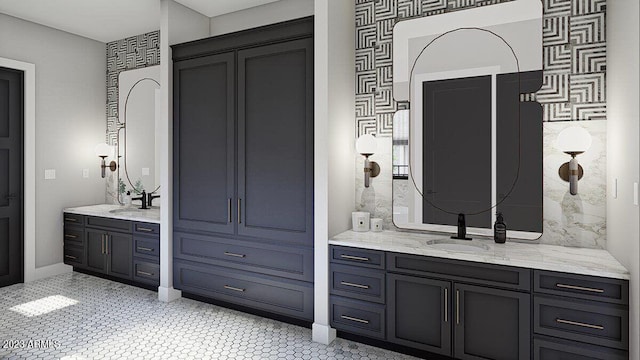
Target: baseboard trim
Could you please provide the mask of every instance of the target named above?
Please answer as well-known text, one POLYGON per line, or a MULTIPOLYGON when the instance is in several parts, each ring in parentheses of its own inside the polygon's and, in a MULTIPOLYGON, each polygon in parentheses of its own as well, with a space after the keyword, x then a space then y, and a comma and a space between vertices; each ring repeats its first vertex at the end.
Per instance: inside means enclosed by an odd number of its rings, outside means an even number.
POLYGON ((171 302, 181 298, 183 293, 179 290, 177 290, 172 287, 165 287, 159 286, 158 289, 158 297, 159 301, 166 302, 171 302))
POLYGON ((336 330, 327 325, 320 324, 316 323, 313 323, 312 328, 312 341, 326 345, 328 345, 336 339, 336 330))
POLYGON ((71 273, 73 271, 73 267, 62 263, 54 264, 37 268, 32 272, 28 274, 26 272, 24 280, 25 283, 34 281, 50 277, 67 273, 71 273))

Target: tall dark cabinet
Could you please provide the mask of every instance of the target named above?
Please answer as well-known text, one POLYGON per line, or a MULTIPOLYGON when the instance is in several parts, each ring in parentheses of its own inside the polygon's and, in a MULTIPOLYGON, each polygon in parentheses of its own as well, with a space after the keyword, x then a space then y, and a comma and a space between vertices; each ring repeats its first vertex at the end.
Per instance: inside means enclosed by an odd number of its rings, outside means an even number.
POLYGON ((313 19, 309 17, 173 46, 174 80, 174 286, 188 296, 193 295, 224 303, 310 322, 313 317, 313 19))

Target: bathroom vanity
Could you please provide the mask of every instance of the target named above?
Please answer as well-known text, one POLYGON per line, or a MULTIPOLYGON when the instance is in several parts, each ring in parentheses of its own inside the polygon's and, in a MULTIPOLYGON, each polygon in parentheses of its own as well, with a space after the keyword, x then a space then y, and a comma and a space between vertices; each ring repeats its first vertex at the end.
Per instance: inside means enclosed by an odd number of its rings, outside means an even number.
POLYGON ((392 348, 398 346, 459 359, 627 359, 629 340, 628 326, 629 274, 609 253, 604 250, 509 242, 501 245, 485 240, 454 242, 441 235, 419 234, 389 231, 378 233, 358 233, 347 231, 330 240, 330 309, 331 325, 341 333, 384 342, 392 348))
POLYGON ((135 207, 124 207, 116 205, 94 205, 82 207, 64 209, 64 262, 78 270, 100 275, 118 281, 123 281, 131 284, 153 289, 159 287, 160 215, 159 209, 140 210, 135 207))

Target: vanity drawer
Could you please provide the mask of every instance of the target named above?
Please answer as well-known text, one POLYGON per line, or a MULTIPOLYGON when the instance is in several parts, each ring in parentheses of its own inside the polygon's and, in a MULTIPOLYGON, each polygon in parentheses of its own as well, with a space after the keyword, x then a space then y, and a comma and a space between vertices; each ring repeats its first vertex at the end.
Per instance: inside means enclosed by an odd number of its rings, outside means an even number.
POLYGON ((331 317, 330 322, 332 327, 349 333, 367 336, 373 338, 384 340, 386 338, 385 331, 385 306, 383 305, 353 300, 335 296, 330 296, 330 313, 331 317))
POLYGON ((387 258, 388 270, 393 272, 427 276, 469 283, 474 283, 524 291, 531 292, 531 270, 529 269, 506 266, 447 259, 406 254, 392 253, 387 253, 387 258))
POLYGON ((63 252, 64 262, 66 264, 74 266, 82 266, 84 263, 84 249, 82 248, 72 246, 68 246, 65 244, 63 252))
POLYGON ((82 227, 68 226, 65 225, 64 230, 64 240, 65 244, 74 244, 78 246, 83 246, 84 242, 84 230, 82 227))
POLYGON ((539 334, 579 341, 597 345, 627 350, 629 338, 628 329, 629 325, 628 320, 629 314, 627 308, 617 305, 576 300, 568 300, 557 298, 551 298, 535 295, 534 300, 534 332, 539 334))
POLYGON ((536 360, 628 360, 629 356, 627 352, 614 349, 558 339, 548 338, 534 338, 533 347, 533 359, 536 360))
POLYGON ((99 217, 87 216, 85 221, 86 226, 96 227, 103 228, 107 228, 107 230, 123 231, 124 232, 131 233, 132 229, 132 222, 127 220, 123 220, 108 218, 99 217))
POLYGON ((225 268, 176 260, 174 264, 174 275, 175 287, 187 293, 204 296, 236 304, 309 321, 313 321, 313 283, 304 282, 225 268))
POLYGON ((134 236, 133 240, 134 248, 134 256, 142 257, 152 259, 159 259, 160 252, 160 248, 159 239, 151 237, 146 237, 134 236))
POLYGON ((181 259, 228 267, 271 275, 306 281, 313 281, 313 249, 293 246, 282 246, 195 234, 174 232, 174 256, 181 259))
POLYGON ((385 272, 381 270, 367 269, 358 267, 336 264, 330 264, 331 284, 330 293, 336 295, 368 301, 383 303, 385 302, 385 272))
POLYGON ((385 270, 385 254, 383 251, 371 250, 339 246, 330 246, 331 258, 331 262, 336 263, 347 264, 365 267, 375 268, 385 270))
POLYGON ((64 213, 63 216, 63 220, 65 224, 65 225, 69 225, 74 224, 79 226, 83 226, 84 224, 84 215, 68 213, 64 213))
POLYGON ((156 235, 154 236, 159 236, 160 232, 160 224, 150 223, 134 222, 133 225, 133 230, 134 234, 144 235, 151 236, 156 235))
POLYGON ((629 283, 625 280, 613 279, 598 277, 547 271, 534 270, 534 292, 563 296, 621 304, 628 304, 629 294, 629 283))
POLYGON ((160 279, 160 268, 159 264, 152 262, 144 260, 138 259, 134 259, 134 268, 133 277, 135 281, 157 285, 159 285, 160 279))

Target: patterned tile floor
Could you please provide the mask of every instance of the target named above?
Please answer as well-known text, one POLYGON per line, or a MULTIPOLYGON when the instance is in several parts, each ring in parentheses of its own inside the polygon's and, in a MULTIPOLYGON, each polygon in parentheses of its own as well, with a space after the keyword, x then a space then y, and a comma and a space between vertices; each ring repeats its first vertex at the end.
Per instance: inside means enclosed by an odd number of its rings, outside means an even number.
POLYGON ((73 273, 40 280, 27 284, 18 284, 0 289, 0 359, 267 359, 413 359, 408 356, 349 341, 338 339, 328 346, 311 342, 311 330, 183 298, 170 304, 157 301, 157 293, 79 273, 73 273))

